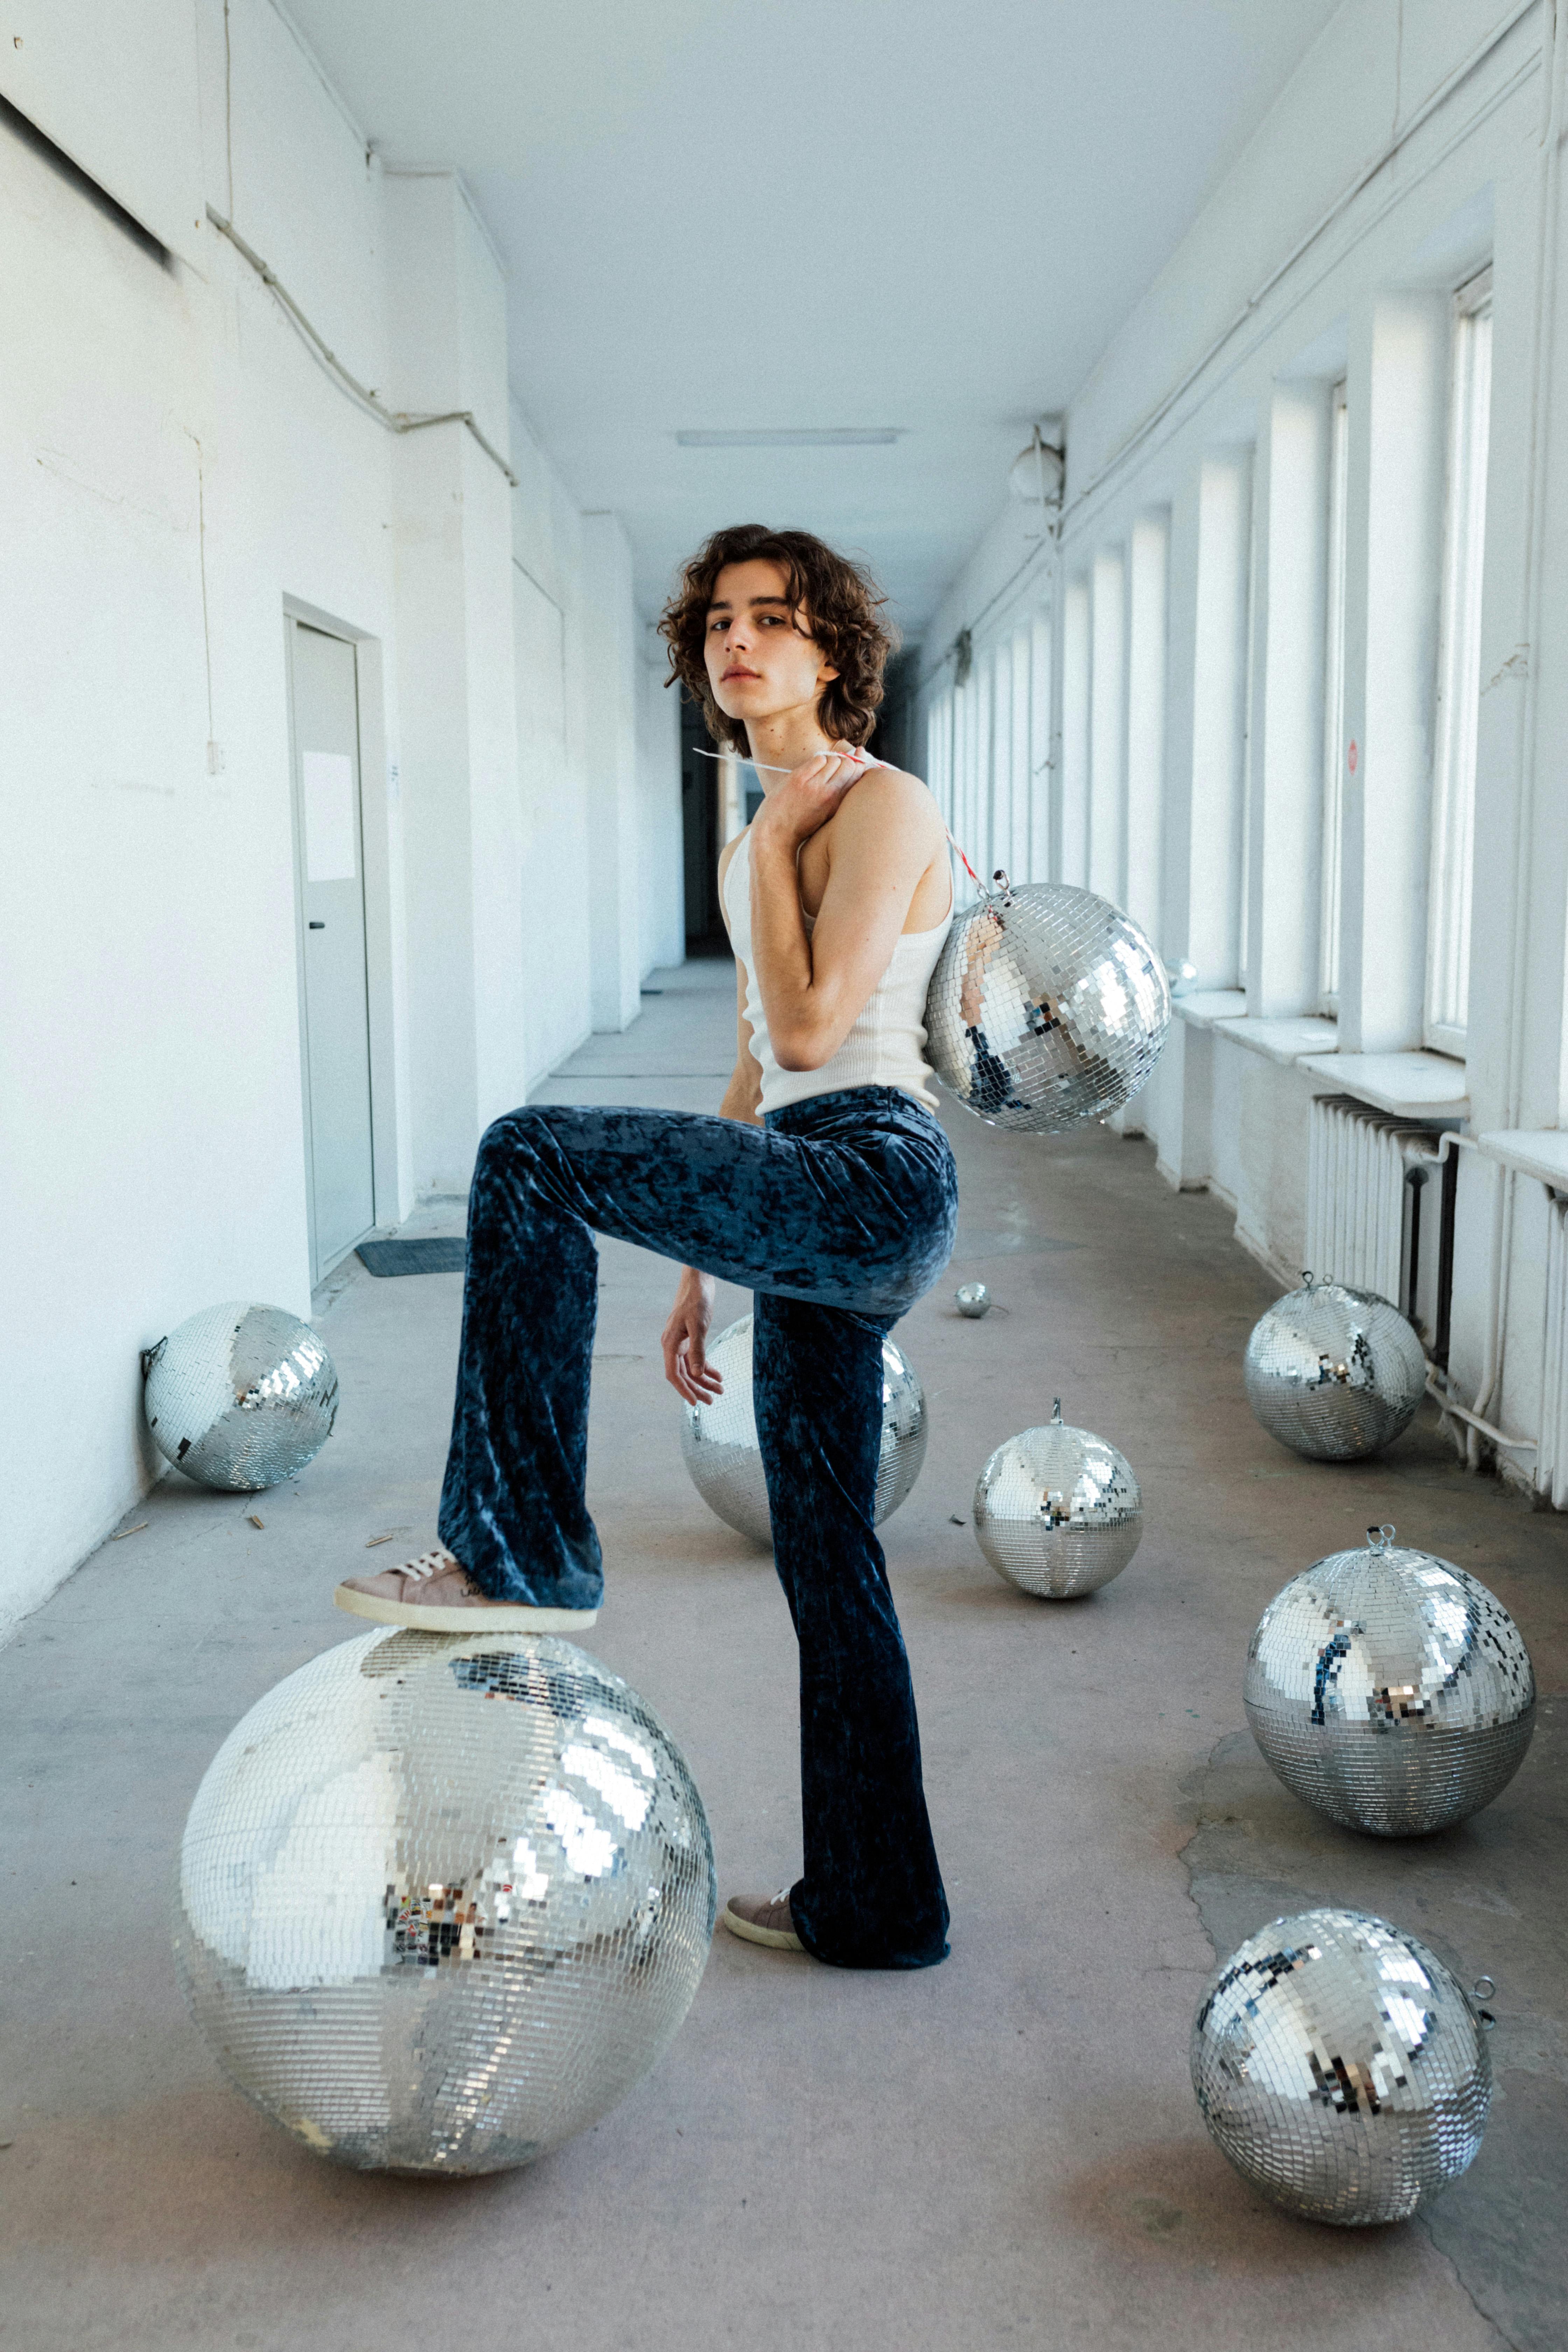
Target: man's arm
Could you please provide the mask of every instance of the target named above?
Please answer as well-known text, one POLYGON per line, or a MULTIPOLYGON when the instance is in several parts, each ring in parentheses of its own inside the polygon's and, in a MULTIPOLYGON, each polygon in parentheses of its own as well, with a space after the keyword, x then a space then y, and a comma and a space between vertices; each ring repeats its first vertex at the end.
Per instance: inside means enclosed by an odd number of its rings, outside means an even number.
POLYGON ((737 1055, 735 1067, 719 1108, 719 1115, 746 1123, 761 1124, 762 1069, 752 1050, 752 1033, 744 1014, 748 982, 747 969, 737 956, 737 1055))
POLYGON ((874 768, 846 790, 829 767, 829 782, 815 785, 802 770, 765 802, 752 827, 752 936, 758 979, 773 1053, 785 1070, 816 1070, 838 1049, 888 968, 917 890, 944 838, 935 803, 920 780, 898 771, 874 768), (828 880, 813 932, 807 936, 800 908, 797 871, 800 845, 832 816, 828 880))

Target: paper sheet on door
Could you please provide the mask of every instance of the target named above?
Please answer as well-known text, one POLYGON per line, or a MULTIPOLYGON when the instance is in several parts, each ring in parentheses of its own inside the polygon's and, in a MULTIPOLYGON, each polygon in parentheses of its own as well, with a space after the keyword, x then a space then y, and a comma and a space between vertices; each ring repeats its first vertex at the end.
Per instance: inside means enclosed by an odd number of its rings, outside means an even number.
POLYGON ((312 883, 354 879, 356 875, 353 772, 353 759, 347 754, 307 751, 300 753, 306 843, 307 880, 312 883))

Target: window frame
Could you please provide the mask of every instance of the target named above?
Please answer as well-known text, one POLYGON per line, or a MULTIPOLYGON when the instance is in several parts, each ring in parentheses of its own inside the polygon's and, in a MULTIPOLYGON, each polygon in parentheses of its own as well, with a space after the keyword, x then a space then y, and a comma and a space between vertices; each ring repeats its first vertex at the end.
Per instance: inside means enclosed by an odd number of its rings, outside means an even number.
POLYGON ((1348 561, 1349 419, 1346 378, 1341 377, 1329 391, 1323 664, 1321 806, 1318 1014, 1338 1019, 1342 879, 1345 763, 1345 614, 1348 561))
POLYGON ((1489 464, 1492 361, 1492 271, 1490 264, 1464 281, 1452 296, 1449 405, 1437 669, 1436 681, 1423 1043, 1427 1048, 1463 1061, 1467 1055, 1483 581, 1489 464))

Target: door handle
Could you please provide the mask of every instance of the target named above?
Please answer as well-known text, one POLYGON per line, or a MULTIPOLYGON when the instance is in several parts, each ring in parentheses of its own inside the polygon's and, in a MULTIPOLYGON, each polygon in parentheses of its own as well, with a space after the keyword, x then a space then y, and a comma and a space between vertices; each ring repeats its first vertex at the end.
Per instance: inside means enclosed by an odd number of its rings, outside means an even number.
POLYGON ((307 927, 312 930, 318 930, 324 929, 325 926, 324 921, 317 920, 310 920, 307 927))

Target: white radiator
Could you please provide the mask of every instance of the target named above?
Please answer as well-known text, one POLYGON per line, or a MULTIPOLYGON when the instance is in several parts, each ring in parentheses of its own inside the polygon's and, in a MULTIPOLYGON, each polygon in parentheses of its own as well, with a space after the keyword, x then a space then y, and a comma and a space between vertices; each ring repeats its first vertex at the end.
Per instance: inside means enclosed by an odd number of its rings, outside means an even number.
POLYGON ((1568 1508, 1568 1201, 1554 1194, 1549 1198, 1546 1278, 1546 1320, 1541 1422, 1535 1472, 1536 1489, 1558 1509, 1568 1508))
MULTIPOLYGON (((1415 1197, 1409 1172, 1430 1162, 1439 1125, 1387 1115, 1345 1095, 1315 1097, 1311 1108, 1307 1194, 1307 1261, 1316 1279, 1330 1279, 1379 1294, 1408 1313, 1412 1301, 1411 1261, 1415 1197)), ((1421 1222, 1415 1286, 1417 1328, 1429 1347, 1434 1313, 1438 1218, 1434 1197, 1431 1214, 1421 1222)))

